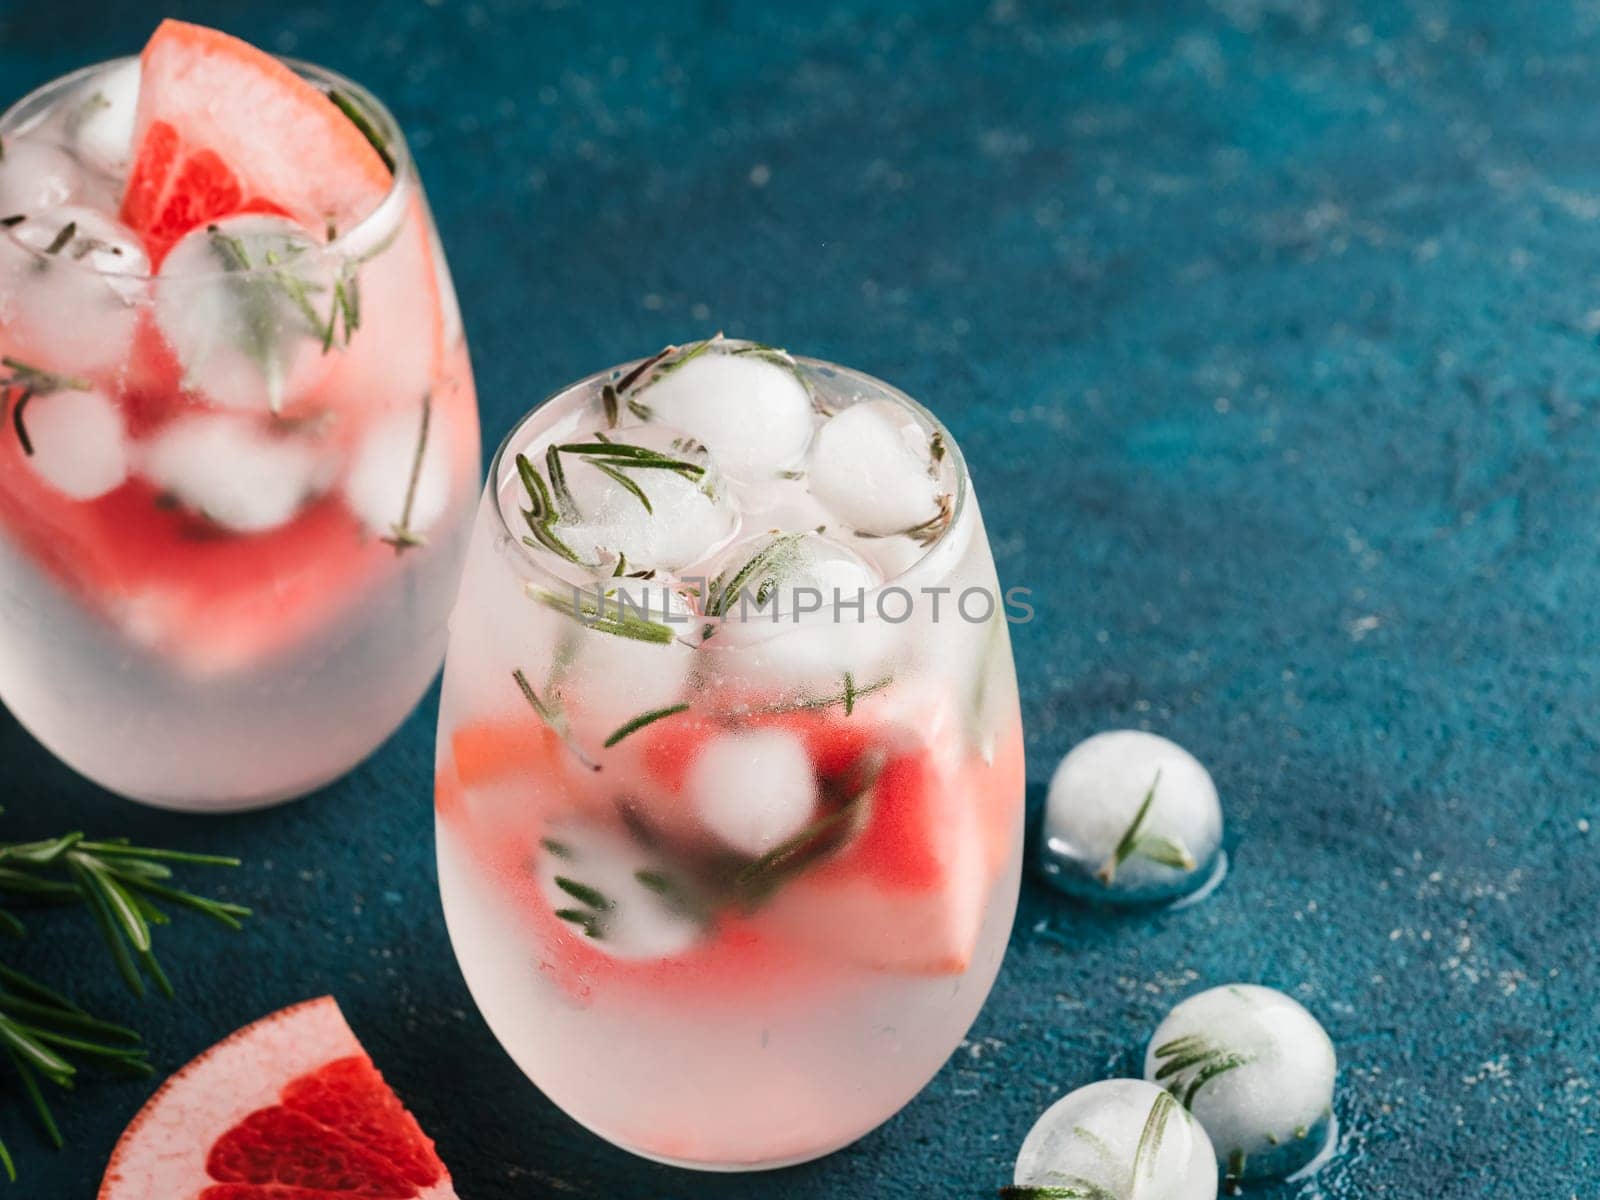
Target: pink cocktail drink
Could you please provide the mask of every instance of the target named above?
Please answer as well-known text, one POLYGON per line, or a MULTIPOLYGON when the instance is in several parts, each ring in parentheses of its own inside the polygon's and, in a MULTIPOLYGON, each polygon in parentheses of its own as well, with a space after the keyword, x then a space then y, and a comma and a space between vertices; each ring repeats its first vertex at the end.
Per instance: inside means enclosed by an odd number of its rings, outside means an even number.
POLYGON ((552 1100, 599 1135, 643 1156, 704 1169, 758 1169, 811 1159, 858 1139, 910 1101, 958 1045, 987 996, 1008 939, 1019 883, 1024 765, 1016 684, 992 557, 958 449, 930 414, 886 384, 841 368, 719 338, 585 380, 552 398, 513 431, 492 468, 455 614, 441 713, 436 790, 441 885, 452 942, 478 1006, 513 1058, 552 1100))
POLYGON ((17 718, 67 763, 115 792, 176 808, 239 809, 300 795, 347 771, 398 726, 436 672, 477 489, 479 456, 473 380, 449 276, 406 145, 386 110, 360 87, 316 67, 283 63, 213 31, 168 21, 140 57, 89 68, 43 87, 0 119, 0 695, 17 718))

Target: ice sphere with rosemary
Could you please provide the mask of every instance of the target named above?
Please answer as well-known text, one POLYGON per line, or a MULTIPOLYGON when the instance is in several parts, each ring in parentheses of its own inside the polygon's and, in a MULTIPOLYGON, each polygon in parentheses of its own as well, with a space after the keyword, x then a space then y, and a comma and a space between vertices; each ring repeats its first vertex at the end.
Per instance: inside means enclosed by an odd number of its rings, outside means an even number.
POLYGON ((929 431, 905 410, 888 400, 870 400, 846 408, 821 426, 809 459, 810 489, 848 525, 867 537, 886 537, 936 526, 941 518, 940 462, 944 452, 941 434, 929 431))
POLYGON ((798 467, 814 432, 814 409, 807 382, 790 357, 781 350, 746 342, 730 342, 719 335, 662 361, 649 380, 648 397, 637 387, 628 402, 633 414, 683 429, 710 447, 727 474, 755 485, 798 467))
POLYGON ((555 918, 589 941, 598 952, 610 958, 649 960, 683 953, 700 941, 706 928, 690 894, 682 890, 669 862, 634 840, 606 829, 571 822, 553 825, 537 846, 536 859, 540 885, 555 918))
POLYGON ((137 60, 125 60, 90 74, 73 95, 64 99, 52 123, 66 146, 76 159, 106 179, 115 182, 125 178, 132 162, 140 85, 140 67, 137 60))
POLYGON ((1216 1159, 1206 1132, 1164 1089, 1137 1079, 1110 1079, 1081 1087, 1054 1103, 1037 1121, 1022 1144, 1015 1166, 1014 1186, 1001 1193, 1010 1200, 1058 1197, 1092 1200, 1215 1200, 1218 1188, 1216 1159))
POLYGON ((1218 868, 1223 824, 1218 794, 1208 770, 1186 750, 1160 735, 1138 730, 1117 730, 1096 734, 1075 746, 1058 765, 1049 785, 1044 822, 1043 866, 1046 877, 1067 893, 1096 903, 1137 905, 1177 899, 1208 883, 1218 868))
POLYGON ((1016 687, 991 555, 957 449, 930 414, 879 380, 762 345, 719 336, 669 349, 578 382, 551 397, 511 432, 492 472, 455 614, 441 704, 436 796, 440 881, 453 943, 474 996, 508 1051, 554 1101, 587 1126, 637 1152, 686 1165, 747 1169, 810 1159, 857 1138, 915 1095, 964 1034, 993 979, 1005 945, 1020 876, 1023 757, 1016 687), (880 425, 904 442, 903 473, 879 477, 863 506, 842 491, 843 473, 814 488, 812 446, 832 426, 841 464, 858 436, 875 445, 880 425), (910 476, 916 495, 883 523, 862 517, 910 476), (857 404, 880 414, 861 429, 845 418, 857 404))
POLYGON ((128 356, 146 294, 149 262, 139 237, 113 217, 80 205, 61 205, 37 210, 11 226, 12 246, 0 245, 0 293, 26 294, 26 302, 16 304, 7 324, 8 357, 35 367, 78 375, 113 372, 128 356))
POLYGON ((622 430, 593 429, 517 458, 528 501, 523 515, 529 535, 541 549, 578 565, 598 568, 616 566, 637 571, 674 572, 710 553, 726 541, 735 528, 737 512, 727 484, 711 454, 700 441, 681 431, 655 423, 622 430))
POLYGON ((334 363, 322 348, 322 316, 317 305, 334 290, 334 269, 312 234, 285 217, 246 214, 215 221, 186 234, 167 254, 154 285, 155 311, 162 333, 178 359, 186 387, 216 406, 282 414, 293 411, 316 388, 334 363))
POLYGON ((764 532, 738 541, 704 567, 706 614, 715 619, 716 641, 706 647, 707 657, 731 676, 739 676, 750 684, 805 689, 829 688, 849 674, 862 685, 885 676, 904 639, 903 627, 892 622, 864 619, 869 596, 885 581, 877 566, 847 541, 815 530, 764 532))
POLYGON ((1206 1129, 1230 1180, 1282 1177, 1297 1172, 1323 1152, 1333 1135, 1333 1101, 1337 1064, 1333 1043, 1319 1021, 1296 1000, 1275 989, 1252 984, 1230 984, 1198 993, 1179 1003, 1153 1033, 1145 1056, 1144 1077, 1167 1088, 1206 1129))
POLYGON ((0 133, 0 220, 13 225, 46 209, 71 203, 82 198, 88 189, 90 181, 80 164, 60 145, 40 136, 6 137, 0 133))

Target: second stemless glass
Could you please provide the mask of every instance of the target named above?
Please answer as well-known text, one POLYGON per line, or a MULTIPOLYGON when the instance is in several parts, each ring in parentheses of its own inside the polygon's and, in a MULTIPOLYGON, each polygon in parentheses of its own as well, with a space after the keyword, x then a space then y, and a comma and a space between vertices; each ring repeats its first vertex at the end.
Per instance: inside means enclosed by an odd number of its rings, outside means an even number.
MULTIPOLYGON (((86 199, 18 214, 0 229, 0 393, 8 420, 0 445, 0 697, 21 723, 70 766, 116 793, 164 807, 213 811, 254 807, 301 795, 341 775, 377 747, 415 705, 437 670, 481 476, 475 391, 455 296, 416 171, 394 118, 365 90, 319 67, 289 63, 300 77, 337 98, 392 159, 394 180, 379 206, 349 228, 251 260, 236 252, 264 218, 219 219, 193 265, 179 266, 182 242, 158 272, 132 270, 96 229, 121 229, 86 199)), ((0 118, 10 171, 71 165, 73 122, 111 81, 137 71, 133 59, 93 67, 44 86, 0 118)), ((108 185, 85 174, 84 192, 108 185)))
POLYGON ((862 608, 740 621, 715 614, 666 579, 613 578, 611 596, 629 607, 603 611, 544 553, 524 546, 517 450, 601 425, 602 386, 625 375, 623 368, 575 384, 523 419, 493 462, 452 624, 441 712, 436 792, 440 884, 452 943, 478 1007, 510 1055, 551 1100, 595 1133, 638 1155, 699 1170, 760 1170, 813 1159, 850 1143, 889 1118, 922 1088, 958 1045, 988 995, 1006 946, 1019 890, 1024 779, 1021 720, 1010 646, 991 553, 958 449, 931 415, 885 383, 822 362, 797 360, 818 391, 890 401, 916 414, 953 471, 947 526, 903 571, 863 597, 862 608), (730 854, 700 822, 685 785, 710 742, 773 733, 804 746, 822 803, 820 819, 767 853, 730 854), (944 608, 929 610, 926 589, 944 589, 944 608))

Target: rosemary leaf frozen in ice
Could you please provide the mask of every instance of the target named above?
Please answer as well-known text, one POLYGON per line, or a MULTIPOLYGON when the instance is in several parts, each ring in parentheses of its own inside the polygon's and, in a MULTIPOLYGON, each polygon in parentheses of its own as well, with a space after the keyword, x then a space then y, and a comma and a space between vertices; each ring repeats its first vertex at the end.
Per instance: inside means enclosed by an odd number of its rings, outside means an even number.
POLYGON ((73 376, 51 373, 12 357, 0 357, 0 364, 10 373, 0 379, 0 412, 9 403, 14 432, 25 455, 33 456, 34 447, 25 422, 25 411, 30 401, 35 397, 65 390, 76 391, 88 391, 92 385, 88 380, 73 376))
POLYGON ((419 433, 411 465, 401 513, 398 520, 392 524, 390 534, 381 540, 394 548, 397 556, 406 550, 426 544, 426 537, 410 528, 410 524, 429 438, 432 410, 432 392, 425 392, 422 400, 419 433))
POLYGON ((610 749, 632 734, 657 721, 688 711, 690 706, 687 702, 648 711, 627 721, 608 736, 603 744, 605 748, 610 749))
POLYGON ((529 682, 525 673, 519 668, 512 672, 513 678, 529 705, 540 719, 557 735, 573 754, 587 769, 598 772, 602 767, 586 754, 572 737, 567 721, 558 701, 552 698, 548 700, 540 697, 529 682))

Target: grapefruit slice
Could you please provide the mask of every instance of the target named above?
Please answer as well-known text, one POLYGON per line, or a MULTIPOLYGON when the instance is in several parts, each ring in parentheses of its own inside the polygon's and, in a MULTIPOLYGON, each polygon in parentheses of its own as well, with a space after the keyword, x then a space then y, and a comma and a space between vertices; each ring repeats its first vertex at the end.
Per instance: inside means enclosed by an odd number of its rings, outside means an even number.
POLYGON ((134 138, 135 156, 123 197, 122 220, 142 235, 154 266, 186 232, 208 221, 243 211, 291 216, 319 233, 330 224, 345 229, 375 209, 390 189, 391 173, 376 149, 333 101, 274 57, 220 31, 170 19, 160 25, 141 54, 141 83, 134 138))
POLYGON ((117 1144, 100 1188, 100 1200, 457 1200, 449 1175, 429 1140, 374 1067, 330 996, 283 1009, 241 1030, 195 1059, 166 1082, 134 1119, 117 1144))
MULTIPOLYGON (((1020 778, 1010 761, 996 774, 981 763, 970 770, 957 749, 963 745, 948 706, 939 706, 930 714, 920 708, 917 723, 837 710, 788 712, 745 718, 744 727, 783 728, 803 738, 818 780, 845 780, 867 752, 883 752, 885 760, 871 788, 861 797, 861 819, 849 840, 784 882, 751 919, 755 930, 773 932, 824 955, 870 969, 909 974, 958 974, 966 969, 976 945, 990 883, 1005 861, 1013 831, 1011 816, 1021 795, 1020 778), (1015 798, 1002 798, 995 833, 985 827, 989 801, 1001 787, 1015 792, 1015 798)), ((714 722, 689 712, 656 722, 639 734, 646 770, 672 794, 679 795, 694 759, 720 727, 714 722)))
POLYGON ((22 466, 20 448, 0 443, 0 522, 45 571, 88 599, 135 643, 168 657, 197 678, 213 677, 246 668, 308 637, 357 602, 367 578, 392 567, 394 552, 366 537, 358 521, 333 498, 320 499, 280 529, 249 537, 222 535, 196 517, 166 504, 150 485, 136 478, 93 502, 66 504, 22 466))

